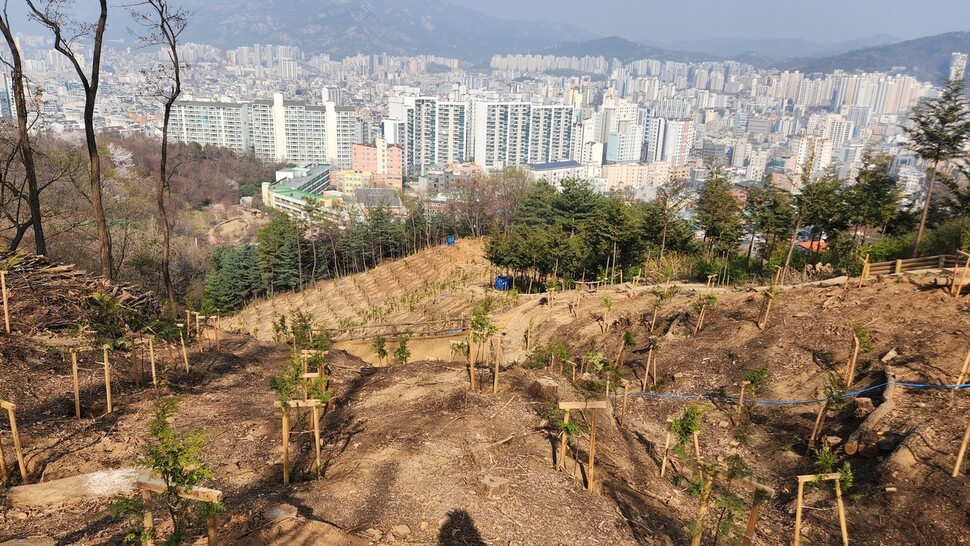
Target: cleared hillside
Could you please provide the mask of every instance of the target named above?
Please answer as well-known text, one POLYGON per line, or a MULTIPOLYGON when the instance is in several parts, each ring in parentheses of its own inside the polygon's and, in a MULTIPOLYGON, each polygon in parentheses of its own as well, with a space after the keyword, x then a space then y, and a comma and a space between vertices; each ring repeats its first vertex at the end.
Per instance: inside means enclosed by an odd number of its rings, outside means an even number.
POLYGON ((318 326, 326 328, 346 328, 363 325, 399 322, 417 322, 467 316, 476 299, 480 299, 490 279, 489 264, 483 255, 481 241, 462 239, 452 246, 440 246, 425 250, 408 257, 388 262, 366 272, 323 282, 301 292, 284 294, 271 299, 255 301, 224 323, 225 328, 250 334, 262 340, 272 339, 274 320, 281 316, 291 317, 296 312, 310 313, 318 326))

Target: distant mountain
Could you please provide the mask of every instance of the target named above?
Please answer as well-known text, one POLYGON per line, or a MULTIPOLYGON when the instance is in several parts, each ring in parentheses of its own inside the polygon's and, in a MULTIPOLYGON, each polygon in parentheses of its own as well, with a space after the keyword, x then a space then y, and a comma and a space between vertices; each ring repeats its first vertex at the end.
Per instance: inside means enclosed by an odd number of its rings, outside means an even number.
POLYGON ((805 73, 820 72, 826 73, 838 69, 850 72, 857 71, 896 71, 911 75, 925 81, 937 82, 948 75, 952 52, 970 52, 970 32, 952 32, 880 46, 863 48, 833 56, 813 59, 797 59, 778 64, 778 68, 801 71, 805 73))
POLYGON ((747 38, 737 37, 661 42, 650 40, 640 40, 641 43, 672 50, 701 53, 721 57, 735 57, 745 54, 754 54, 778 60, 801 58, 829 56, 861 48, 889 44, 900 41, 896 37, 884 34, 866 38, 836 43, 825 43, 799 39, 773 38, 747 38))
POLYGON ((193 12, 184 40, 209 43, 221 47, 234 47, 256 43, 295 45, 310 53, 327 53, 336 59, 361 53, 404 55, 433 54, 480 61, 494 54, 532 51, 544 48, 561 41, 590 39, 595 35, 578 28, 555 23, 510 21, 488 16, 476 11, 436 0, 186 0, 186 7, 193 12))
POLYGON ((537 52, 546 55, 571 56, 581 57, 586 56, 602 56, 608 59, 616 58, 624 62, 648 58, 683 62, 707 60, 712 58, 712 55, 679 52, 651 46, 612 36, 613 37, 599 38, 590 40, 562 42, 537 52))

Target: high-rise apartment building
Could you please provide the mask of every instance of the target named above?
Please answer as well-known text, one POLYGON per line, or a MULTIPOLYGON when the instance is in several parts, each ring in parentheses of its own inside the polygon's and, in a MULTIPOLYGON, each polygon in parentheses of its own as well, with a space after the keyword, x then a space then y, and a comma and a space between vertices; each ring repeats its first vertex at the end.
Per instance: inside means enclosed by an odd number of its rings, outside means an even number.
POLYGON ((663 118, 651 118, 647 125, 647 131, 644 162, 664 161, 674 167, 681 167, 686 165, 694 143, 695 133, 693 121, 689 120, 674 120, 663 118))
POLYGON ((280 93, 271 100, 258 100, 247 103, 234 103, 195 101, 177 101, 173 107, 171 134, 176 140, 229 148, 241 154, 251 154, 263 161, 287 161, 303 164, 332 164, 338 168, 349 169, 351 165, 351 146, 362 141, 361 120, 353 108, 336 106, 331 102, 316 106, 297 101, 285 101, 280 93))

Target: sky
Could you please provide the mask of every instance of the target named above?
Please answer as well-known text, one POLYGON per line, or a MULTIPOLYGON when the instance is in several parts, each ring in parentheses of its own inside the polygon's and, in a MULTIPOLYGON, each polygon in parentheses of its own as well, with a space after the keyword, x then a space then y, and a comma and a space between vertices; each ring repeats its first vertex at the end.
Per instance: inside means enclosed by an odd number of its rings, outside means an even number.
POLYGON ((953 31, 970 30, 970 0, 650 0, 450 0, 451 3, 475 9, 500 18, 533 21, 543 20, 571 24, 601 36, 617 35, 632 40, 672 41, 732 37, 757 38, 796 38, 825 43, 835 43, 884 34, 907 39, 953 31))

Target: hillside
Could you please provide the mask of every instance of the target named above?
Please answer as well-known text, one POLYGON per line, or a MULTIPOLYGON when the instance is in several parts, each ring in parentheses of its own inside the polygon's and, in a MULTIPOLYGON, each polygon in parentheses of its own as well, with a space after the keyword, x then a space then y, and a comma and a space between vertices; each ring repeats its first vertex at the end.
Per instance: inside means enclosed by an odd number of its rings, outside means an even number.
POLYGON ((952 52, 970 52, 970 32, 951 32, 906 41, 854 50, 837 55, 810 59, 795 59, 781 64, 778 68, 800 71, 806 73, 820 72, 828 73, 834 70, 874 72, 878 71, 887 72, 896 71, 911 75, 923 81, 938 82, 948 75, 952 52))
MULTIPOLYGON (((721 288, 699 334, 692 335, 700 286, 684 285, 658 312, 657 384, 640 390, 656 287, 622 285, 601 290, 508 298, 493 312, 501 362, 497 393, 492 393, 492 361, 476 367, 476 388, 470 391, 467 363, 447 358, 382 367, 345 351, 352 342, 338 342, 329 354, 334 398, 323 418, 323 477, 314 480, 314 448, 306 419, 293 419, 291 484, 282 484, 281 422, 268 382, 288 358, 288 347, 226 332, 219 348, 189 344, 189 374, 160 351, 163 382, 154 390, 144 374, 145 355, 123 346, 112 352, 114 412, 106 414, 97 353, 81 351, 83 416, 75 418, 70 386, 71 367, 62 347, 74 339, 45 326, 30 301, 48 301, 60 289, 35 282, 20 285, 12 335, 0 332, 0 399, 15 402, 29 480, 35 483, 135 465, 145 444, 145 429, 155 400, 177 396, 182 401, 174 425, 202 428, 209 443, 203 457, 215 474, 205 485, 223 490, 227 511, 219 520, 218 533, 227 544, 509 544, 681 545, 691 542, 687 529, 701 507, 692 485, 698 478, 691 442, 671 451, 664 478, 659 477, 668 422, 693 405, 701 411, 697 446, 703 461, 773 490, 757 522, 753 545, 789 544, 794 528, 796 475, 815 473, 815 456, 805 449, 819 406, 815 401, 830 372, 841 373, 851 353, 853 332, 866 338, 852 388, 867 390, 828 412, 820 435, 824 443, 855 454, 835 453, 839 462, 849 462, 855 482, 844 494, 848 533, 852 544, 962 544, 970 502, 967 465, 956 479, 949 477, 970 409, 968 393, 924 386, 954 382, 970 345, 970 305, 936 287, 930 276, 873 278, 863 288, 835 286, 785 288, 777 295, 765 330, 754 325, 763 297, 758 291, 721 288), (561 462, 557 401, 608 400, 606 410, 573 410, 573 436, 561 462), (611 364, 627 331, 631 340, 611 381, 629 380, 629 400, 617 389, 608 397, 591 353, 600 351, 611 364), (764 366, 767 370, 756 403, 737 409, 737 382, 764 366), (525 351, 526 336, 532 349, 561 342, 569 356, 552 364, 525 351), (595 476, 588 491, 591 412, 596 411, 595 476), (23 316, 35 317, 32 328, 21 328, 23 316)), ((462 311, 488 293, 481 285, 488 273, 476 243, 465 241, 330 284, 306 292, 306 304, 333 320, 358 320, 368 298, 376 303, 419 292, 415 307, 390 312, 379 320, 410 320, 441 311, 441 299, 462 311), (346 287, 356 287, 347 299, 337 294, 346 287)), ((118 544, 127 526, 105 514, 107 499, 80 498, 63 504, 23 506, 24 489, 0 489, 0 541, 42 535, 59 544, 118 544)), ((731 544, 743 531, 753 496, 726 478, 716 479, 702 544, 731 544)), ((839 525, 832 488, 807 485, 802 533, 810 545, 839 543, 839 525)), ((6 419, 0 418, 6 465, 16 475, 6 419)), ((275 300, 276 309, 300 308, 302 297, 275 300)), ((232 326, 263 320, 252 306, 232 326)), ((465 335, 411 341, 446 346, 465 335)), ((268 314, 273 301, 258 303, 268 314)))
POLYGON ((326 328, 348 328, 361 325, 397 322, 418 322, 468 316, 475 300, 481 299, 483 287, 488 287, 490 268, 482 253, 482 242, 473 240, 460 240, 453 246, 435 247, 401 259, 387 262, 367 272, 320 283, 302 292, 284 294, 268 300, 256 300, 224 323, 227 329, 248 333, 259 339, 268 340, 273 339, 273 322, 281 316, 290 317, 297 311, 310 314, 318 326, 326 328))

